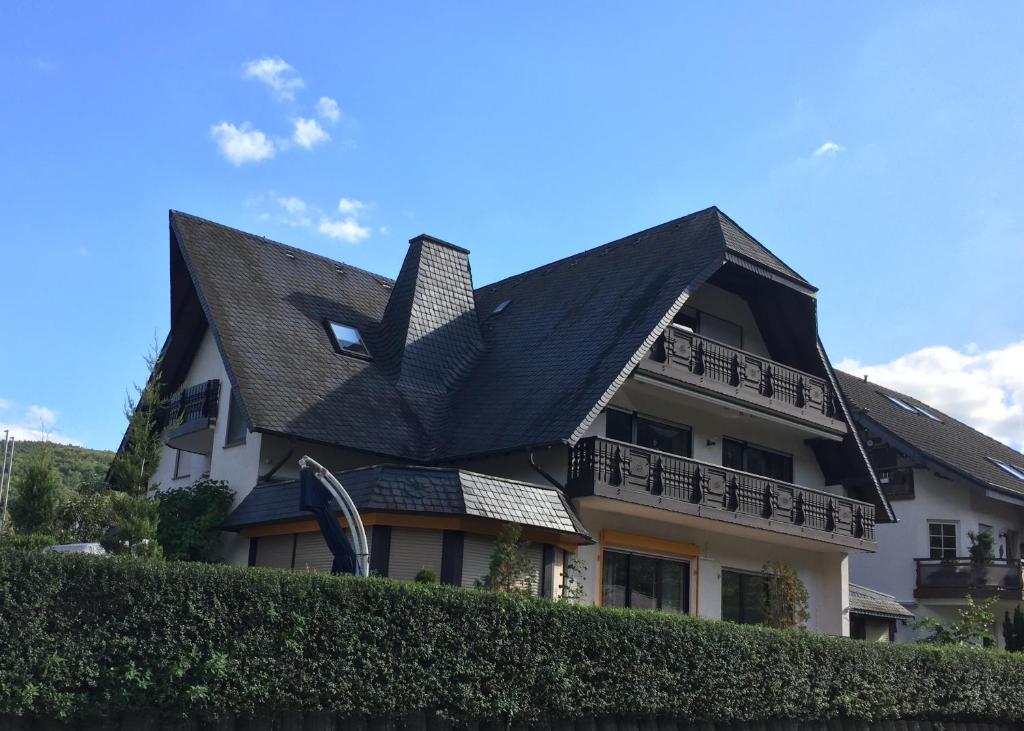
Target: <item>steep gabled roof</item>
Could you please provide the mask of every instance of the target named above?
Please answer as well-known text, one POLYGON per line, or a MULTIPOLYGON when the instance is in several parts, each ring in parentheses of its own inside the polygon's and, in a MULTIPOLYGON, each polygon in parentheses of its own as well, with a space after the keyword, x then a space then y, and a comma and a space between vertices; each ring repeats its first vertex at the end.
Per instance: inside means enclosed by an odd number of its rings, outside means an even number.
MULTIPOLYGON (((390 319, 416 312, 415 297, 445 297, 469 281, 457 248, 426 236, 413 240, 437 248, 427 259, 414 251, 399 282, 183 213, 171 212, 171 232, 253 428, 415 461, 439 461, 576 440, 693 291, 728 261, 766 271, 811 296, 815 289, 717 209, 709 208, 474 291, 477 323, 464 322, 471 303, 460 302, 430 347, 428 366, 442 356, 466 365, 464 372, 437 388, 425 388, 422 366, 415 371, 418 377, 402 379, 404 352, 409 352, 409 326, 395 327, 390 319), (329 319, 359 328, 374 358, 368 360, 337 353, 330 348, 324 326, 329 319), (464 361, 443 351, 445 330, 459 333, 458 349, 466 351, 464 361), (423 277, 407 289, 406 268, 423 277), (387 332, 380 326, 392 299, 387 332), (481 350, 472 341, 478 328, 483 341, 481 350), (396 347, 396 331, 405 345, 396 347)), ((428 304, 425 317, 439 311, 428 304)))
POLYGON ((962 422, 915 398, 847 373, 836 371, 843 390, 854 409, 854 418, 871 431, 880 432, 881 438, 896 442, 893 446, 904 444, 943 470, 954 473, 984 489, 993 489, 1024 497, 1024 480, 1017 479, 995 464, 994 459, 1024 469, 1024 455, 962 422), (935 420, 922 413, 908 411, 886 397, 893 396, 913 407, 918 407, 936 416, 935 420))

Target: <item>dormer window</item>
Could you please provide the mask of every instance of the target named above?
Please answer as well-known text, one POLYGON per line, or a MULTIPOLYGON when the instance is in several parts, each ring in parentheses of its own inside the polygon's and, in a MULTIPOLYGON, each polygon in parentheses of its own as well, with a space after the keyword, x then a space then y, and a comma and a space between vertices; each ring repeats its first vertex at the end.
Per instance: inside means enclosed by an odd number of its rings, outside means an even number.
POLYGON ((350 325, 333 321, 327 321, 328 329, 335 349, 340 353, 345 353, 365 357, 371 357, 359 330, 350 325))
POLYGON ((990 460, 1004 471, 1015 478, 1024 481, 1024 467, 1014 465, 990 458, 990 460))

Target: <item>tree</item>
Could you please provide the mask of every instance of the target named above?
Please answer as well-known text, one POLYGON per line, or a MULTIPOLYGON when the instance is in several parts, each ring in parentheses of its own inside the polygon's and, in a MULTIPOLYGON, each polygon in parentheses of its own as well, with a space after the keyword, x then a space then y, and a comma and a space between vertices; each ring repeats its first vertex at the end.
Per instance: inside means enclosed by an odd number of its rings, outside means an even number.
POLYGON ((14 487, 14 499, 10 506, 10 512, 16 531, 26 534, 45 532, 53 528, 60 500, 61 486, 59 476, 53 465, 49 450, 45 449, 39 451, 28 464, 14 487))
POLYGON ((100 541, 102 546, 111 553, 126 554, 137 557, 158 558, 162 556, 162 550, 156 539, 157 527, 159 522, 157 501, 148 499, 140 495, 133 495, 121 492, 112 492, 109 496, 114 525, 100 541))
POLYGON ((113 489, 133 495, 145 495, 149 489, 149 482, 158 467, 162 449, 161 416, 167 403, 162 394, 161 357, 152 354, 145 359, 150 374, 144 387, 135 386, 136 395, 127 394, 124 411, 128 424, 122 446, 113 459, 110 470, 110 484, 113 489))
POLYGON ((926 630, 930 634, 918 641, 929 644, 947 645, 990 646, 994 641, 993 629, 995 622, 995 616, 991 608, 998 602, 994 597, 977 604, 969 593, 966 598, 966 607, 957 610, 958 618, 945 624, 935 617, 926 617, 914 621, 911 626, 916 630, 926 630))
POLYGON ((586 593, 583 581, 587 571, 587 563, 574 556, 570 558, 567 557, 562 574, 562 582, 559 587, 559 594, 558 601, 573 603, 580 603, 585 599, 586 593))
POLYGON ((116 522, 112 509, 110 490, 82 492, 69 492, 63 498, 58 508, 55 523, 55 532, 62 543, 80 543, 100 541, 116 522))
POLYGON ((490 561, 488 574, 476 582, 476 587, 493 591, 523 595, 532 595, 536 577, 531 561, 525 550, 526 544, 520 542, 522 528, 519 524, 507 523, 503 527, 496 538, 492 556, 490 561))
POLYGON ((764 598, 764 609, 765 623, 769 626, 781 629, 795 629, 803 627, 809 618, 808 603, 809 599, 807 589, 792 567, 785 561, 773 561, 765 564, 762 570, 766 578, 764 598))
POLYGON ((157 511, 159 520, 156 536, 167 559, 212 562, 219 560, 220 533, 215 530, 225 519, 229 513, 233 498, 232 492, 227 483, 222 481, 205 479, 194 482, 191 486, 164 491, 160 495, 157 511))

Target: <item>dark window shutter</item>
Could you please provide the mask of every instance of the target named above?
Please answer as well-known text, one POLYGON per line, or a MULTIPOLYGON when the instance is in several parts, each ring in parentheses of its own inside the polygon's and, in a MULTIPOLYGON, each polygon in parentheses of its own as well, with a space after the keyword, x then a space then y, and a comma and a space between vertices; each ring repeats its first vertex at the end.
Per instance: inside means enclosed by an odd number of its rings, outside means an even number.
POLYGON ((443 533, 441 570, 440 583, 461 586, 462 578, 464 543, 464 533, 460 531, 445 530, 443 533))
POLYGON ((374 525, 371 529, 372 531, 370 557, 370 574, 387 577, 390 557, 391 535, 391 526, 374 525))
POLYGON ((540 579, 540 591, 543 598, 552 598, 554 594, 553 577, 554 579, 554 564, 555 550, 553 545, 549 544, 543 544, 541 576, 540 579))

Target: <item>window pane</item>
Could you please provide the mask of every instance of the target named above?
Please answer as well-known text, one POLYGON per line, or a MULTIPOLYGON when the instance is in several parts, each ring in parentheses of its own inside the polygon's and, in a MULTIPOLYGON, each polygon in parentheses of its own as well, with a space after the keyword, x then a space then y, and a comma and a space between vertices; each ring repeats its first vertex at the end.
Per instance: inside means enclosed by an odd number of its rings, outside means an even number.
POLYGON ((335 322, 331 322, 330 326, 339 350, 357 353, 365 355, 369 354, 367 349, 358 330, 350 326, 335 322))
POLYGON ((603 606, 621 608, 626 607, 626 589, 628 573, 628 567, 629 555, 605 551, 603 561, 603 583, 602 602, 603 606))
POLYGON ((689 609, 688 593, 689 577, 689 564, 684 562, 662 561, 661 566, 660 607, 662 611, 681 613, 687 613, 689 609))
POLYGON ((245 441, 247 430, 247 426, 241 411, 241 405, 236 391, 232 388, 230 398, 227 431, 225 437, 225 444, 228 445, 245 441))
POLYGON ((690 434, 688 429, 675 427, 639 418, 637 422, 637 437, 636 441, 638 445, 683 456, 689 456, 690 434))
POLYGON ((741 575, 735 572, 727 571, 722 571, 722 619, 735 622, 741 622, 740 587, 740 579, 741 575))
POLYGON ((650 557, 635 555, 631 555, 629 576, 630 588, 630 607, 636 609, 657 609, 657 586, 656 577, 658 560, 650 557))
POLYGON ((729 439, 723 439, 723 466, 734 469, 744 470, 743 453, 743 444, 729 439))
POLYGON ((765 623, 764 602, 766 591, 765 579, 761 576, 749 574, 741 574, 743 614, 742 622, 748 624, 765 623))
POLYGON ((633 441, 632 430, 632 415, 628 413, 616 410, 610 409, 606 411, 606 435, 608 438, 630 443, 633 441))
POLYGON ((675 324, 682 326, 689 329, 695 333, 698 329, 698 314, 696 310, 692 308, 684 306, 674 319, 675 324))
POLYGON ((702 311, 699 318, 700 334, 736 348, 742 348, 742 328, 737 324, 714 316, 702 311))

